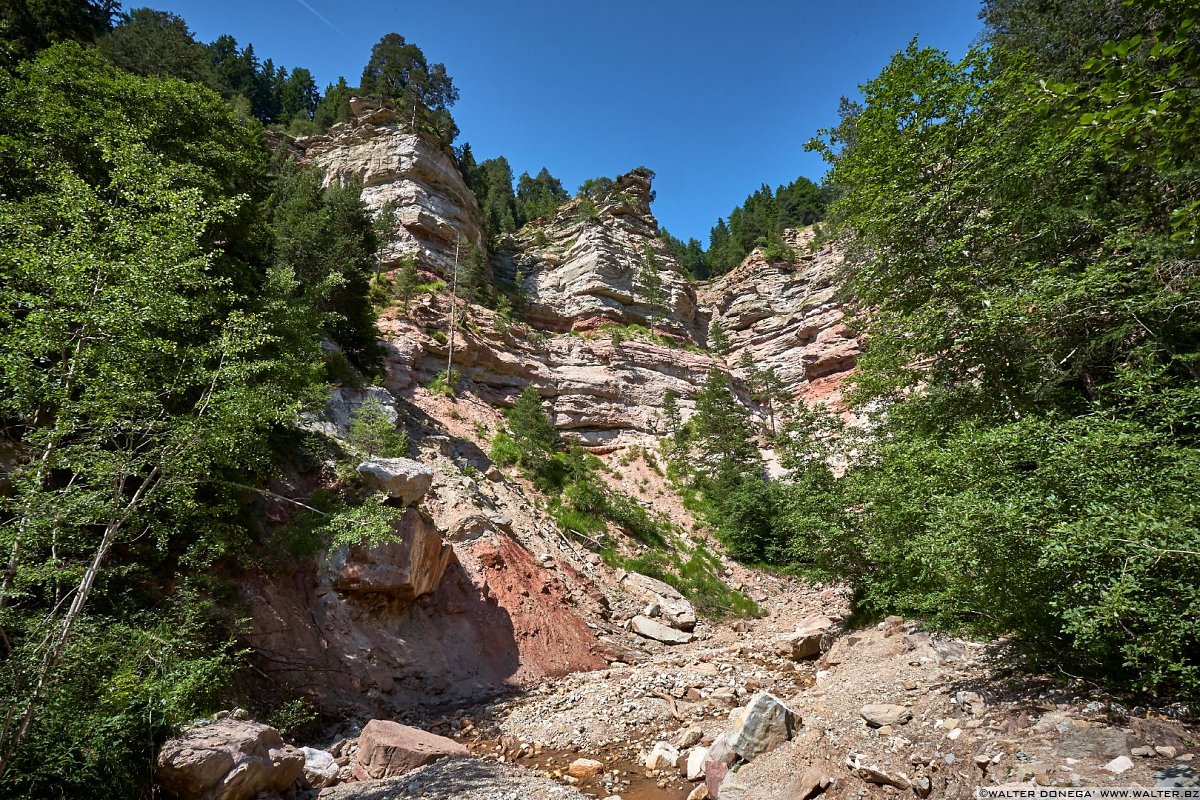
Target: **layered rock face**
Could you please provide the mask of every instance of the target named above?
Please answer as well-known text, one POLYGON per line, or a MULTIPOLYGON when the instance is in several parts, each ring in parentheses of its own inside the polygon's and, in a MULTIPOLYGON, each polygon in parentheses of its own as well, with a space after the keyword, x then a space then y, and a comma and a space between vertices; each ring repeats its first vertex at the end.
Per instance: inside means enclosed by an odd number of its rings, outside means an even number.
POLYGON ((651 326, 651 322, 690 341, 696 341, 704 328, 691 287, 678 263, 658 236, 658 223, 649 209, 653 197, 651 173, 638 169, 616 178, 612 190, 597 198, 575 199, 561 205, 553 219, 533 222, 502 242, 501 269, 507 278, 519 280, 531 303, 528 319, 536 327, 553 331, 588 330, 609 323, 651 326), (654 313, 639 290, 637 276, 648 258, 657 265, 665 297, 666 315, 654 313))
POLYGON ((456 245, 482 247, 484 243, 481 216, 476 199, 465 183, 451 156, 423 135, 411 131, 407 121, 388 108, 379 108, 358 99, 351 101, 352 122, 336 125, 325 135, 297 140, 294 145, 303 160, 324 170, 327 184, 361 181, 363 200, 376 214, 388 204, 394 209, 396 225, 383 250, 383 264, 394 264, 406 256, 415 256, 422 265, 445 276, 453 266, 456 245))
MULTIPOLYGON (((696 347, 669 346, 642 339, 616 340, 603 334, 545 336, 525 329, 498 330, 496 316, 485 309, 472 310, 472 324, 455 336, 454 369, 469 383, 471 392, 492 405, 508 406, 523 387, 532 383, 548 402, 548 408, 558 429, 586 446, 611 446, 644 442, 667 431, 661 408, 667 392, 675 392, 684 419, 694 413, 694 396, 710 369, 724 369, 724 363, 696 347)), ((446 368, 448 345, 431 336, 448 314, 446 299, 427 297, 404 318, 389 312, 380 324, 388 348, 386 387, 397 393, 410 392, 414 384, 426 384, 446 368)))
POLYGON ((843 256, 834 245, 813 246, 813 230, 788 231, 786 242, 798 255, 794 263, 769 261, 756 249, 739 267, 704 286, 698 293, 699 301, 711 310, 713 322, 720 322, 730 338, 729 363, 736 364, 747 351, 759 368, 773 368, 788 388, 811 403, 826 401, 837 407, 841 401, 840 387, 855 364, 861 346, 855 333, 843 323, 844 313, 835 296, 834 278, 843 256))

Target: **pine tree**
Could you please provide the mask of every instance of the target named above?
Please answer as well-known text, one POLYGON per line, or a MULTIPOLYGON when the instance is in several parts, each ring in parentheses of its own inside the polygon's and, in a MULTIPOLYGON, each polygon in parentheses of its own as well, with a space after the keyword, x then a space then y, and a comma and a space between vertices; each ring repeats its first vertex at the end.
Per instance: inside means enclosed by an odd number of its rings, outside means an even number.
POLYGON ((396 273, 395 286, 396 295, 400 298, 402 308, 405 314, 409 312, 412 299, 419 281, 416 258, 412 256, 405 256, 401 261, 396 273))
POLYGON ((642 304, 646 306, 648 324, 653 335, 655 327, 655 321, 664 317, 667 310, 667 298, 661 275, 659 271, 658 259, 650 246, 646 245, 644 251, 641 267, 637 276, 636 285, 637 291, 642 304))
POLYGON ((715 369, 710 371, 701 390, 696 395, 696 413, 692 421, 699 450, 696 469, 702 487, 706 492, 718 495, 735 487, 748 474, 756 473, 762 464, 749 412, 733 395, 728 375, 715 369))
POLYGON ((535 387, 530 383, 519 394, 513 406, 506 414, 510 432, 521 452, 519 463, 523 466, 539 470, 559 448, 560 443, 558 433, 549 417, 543 410, 540 396, 535 387))
POLYGON ((730 348, 730 342, 724 327, 719 319, 713 319, 710 325, 708 340, 710 350, 722 356, 728 353, 730 348))

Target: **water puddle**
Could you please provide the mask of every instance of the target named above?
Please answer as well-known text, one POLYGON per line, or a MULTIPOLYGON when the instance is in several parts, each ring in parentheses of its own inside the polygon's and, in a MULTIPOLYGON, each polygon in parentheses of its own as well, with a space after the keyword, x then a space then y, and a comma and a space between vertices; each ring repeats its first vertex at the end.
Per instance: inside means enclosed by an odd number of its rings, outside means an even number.
POLYGON ((502 752, 506 761, 540 773, 576 788, 583 793, 598 798, 604 798, 617 793, 624 800, 685 800, 695 785, 687 781, 674 770, 648 774, 644 767, 626 753, 614 748, 585 753, 568 750, 519 750, 515 752, 495 740, 481 740, 467 743, 474 755, 492 757, 502 752), (585 779, 573 784, 563 779, 571 762, 582 757, 591 758, 602 762, 605 766, 604 772, 594 778, 585 779))

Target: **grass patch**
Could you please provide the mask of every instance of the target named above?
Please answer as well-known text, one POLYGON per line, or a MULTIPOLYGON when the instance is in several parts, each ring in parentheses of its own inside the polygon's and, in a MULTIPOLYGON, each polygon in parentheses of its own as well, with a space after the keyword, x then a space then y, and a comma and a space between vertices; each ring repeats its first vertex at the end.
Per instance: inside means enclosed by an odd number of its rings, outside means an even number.
POLYGON ((719 559, 701 543, 689 549, 674 537, 674 549, 652 550, 634 557, 623 556, 611 550, 602 551, 602 556, 610 566, 644 574, 662 581, 674 587, 690 601, 697 611, 707 617, 715 619, 758 617, 763 616, 763 609, 748 596, 729 587, 720 577, 721 567, 719 559))

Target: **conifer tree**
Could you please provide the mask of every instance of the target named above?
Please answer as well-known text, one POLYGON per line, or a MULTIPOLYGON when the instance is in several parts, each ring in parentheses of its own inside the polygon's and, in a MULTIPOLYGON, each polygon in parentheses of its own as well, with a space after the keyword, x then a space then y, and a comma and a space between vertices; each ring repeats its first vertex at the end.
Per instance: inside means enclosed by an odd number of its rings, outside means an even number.
POLYGON ((710 325, 708 340, 710 350, 722 356, 728 353, 730 348, 730 341, 723 325, 719 319, 714 319, 710 325))
POLYGON ((647 308, 647 317, 652 335, 657 321, 665 316, 667 309, 667 297, 658 265, 658 260, 650 246, 646 245, 641 266, 637 276, 636 286, 640 300, 647 308))

